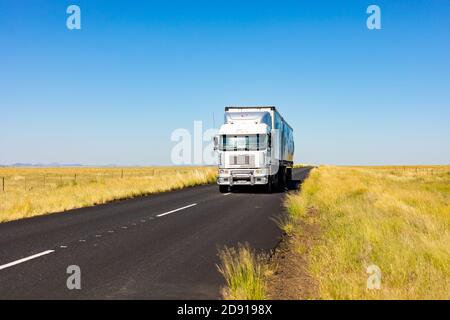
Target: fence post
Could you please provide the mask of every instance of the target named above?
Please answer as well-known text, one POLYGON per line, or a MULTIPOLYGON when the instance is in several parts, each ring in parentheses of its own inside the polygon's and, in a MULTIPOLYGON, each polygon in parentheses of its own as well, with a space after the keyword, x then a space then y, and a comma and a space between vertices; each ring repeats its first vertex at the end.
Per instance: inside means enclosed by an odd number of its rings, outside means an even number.
POLYGON ((46 177, 44 173, 43 180, 43 185, 45 189, 46 183, 46 177))
POLYGON ((124 173, 122 168, 121 173, 121 179, 123 179, 123 173, 124 173))
POLYGON ((5 177, 2 177, 2 189, 4 193, 5 190, 5 177))
POLYGON ((77 174, 75 172, 74 176, 74 180, 76 183, 77 179, 77 174))

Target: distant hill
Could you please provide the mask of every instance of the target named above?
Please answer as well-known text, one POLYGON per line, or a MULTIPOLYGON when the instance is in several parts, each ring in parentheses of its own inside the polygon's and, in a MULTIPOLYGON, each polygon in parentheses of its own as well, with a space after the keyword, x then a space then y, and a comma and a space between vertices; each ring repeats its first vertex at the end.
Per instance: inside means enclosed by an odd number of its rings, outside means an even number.
MULTIPOLYGON (((61 163, 51 163, 47 164, 39 163, 16 163, 8 165, 0 164, 0 167, 93 167, 92 165, 87 165, 75 163, 59 164, 61 163)), ((113 164, 110 164, 106 165, 96 165, 95 167, 115 167, 117 166, 113 164)))

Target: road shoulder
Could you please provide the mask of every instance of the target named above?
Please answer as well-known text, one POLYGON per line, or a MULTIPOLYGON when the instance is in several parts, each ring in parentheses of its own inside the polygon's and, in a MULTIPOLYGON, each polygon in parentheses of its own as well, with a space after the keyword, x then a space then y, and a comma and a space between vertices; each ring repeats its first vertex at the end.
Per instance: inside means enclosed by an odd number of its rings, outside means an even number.
MULTIPOLYGON (((280 300, 293 300, 318 299, 318 283, 309 273, 309 262, 311 249, 320 237, 320 229, 318 225, 310 222, 300 221, 296 229, 301 231, 294 234, 285 234, 282 240, 269 261, 269 269, 273 271, 266 281, 268 296, 269 299, 280 300)), ((309 215, 313 215, 312 209, 309 215)))

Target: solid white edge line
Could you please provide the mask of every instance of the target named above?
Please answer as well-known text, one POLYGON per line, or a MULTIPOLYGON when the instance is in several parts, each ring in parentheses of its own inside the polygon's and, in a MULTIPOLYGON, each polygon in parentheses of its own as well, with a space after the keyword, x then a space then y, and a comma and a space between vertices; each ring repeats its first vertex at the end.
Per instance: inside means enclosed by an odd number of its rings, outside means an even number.
POLYGON ((5 268, 11 267, 18 264, 31 260, 54 252, 54 250, 47 250, 40 253, 35 254, 31 256, 20 259, 6 264, 0 266, 0 270, 7 269, 5 268))
POLYGON ((189 205, 176 209, 160 214, 156 215, 156 217, 161 217, 175 212, 189 208, 197 205, 197 203, 194 203, 189 205))
POLYGON ((230 193, 232 192, 223 194, 225 196, 232 194, 230 193))

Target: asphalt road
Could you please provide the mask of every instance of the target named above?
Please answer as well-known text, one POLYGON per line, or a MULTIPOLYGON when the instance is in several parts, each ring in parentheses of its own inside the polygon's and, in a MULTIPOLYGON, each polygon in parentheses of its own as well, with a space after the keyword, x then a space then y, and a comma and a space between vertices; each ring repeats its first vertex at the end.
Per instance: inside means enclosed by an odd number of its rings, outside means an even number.
MULTIPOLYGON (((216 185, 207 185, 145 197, 115 202, 98 206, 73 210, 66 212, 0 224, 0 299, 220 299, 220 289, 224 284, 224 280, 217 270, 219 248, 247 242, 258 250, 269 250, 274 248, 280 240, 281 233, 273 219, 283 214, 282 200, 285 193, 267 194, 250 189, 228 194, 220 194, 216 185), (68 290, 66 283, 69 276, 66 269, 71 265, 78 265, 81 271, 81 290, 68 290)), ((298 182, 306 178, 310 168, 294 170, 294 182, 288 187, 293 190, 298 182)))

